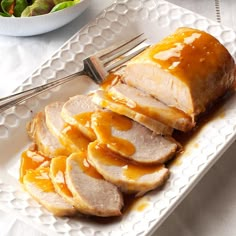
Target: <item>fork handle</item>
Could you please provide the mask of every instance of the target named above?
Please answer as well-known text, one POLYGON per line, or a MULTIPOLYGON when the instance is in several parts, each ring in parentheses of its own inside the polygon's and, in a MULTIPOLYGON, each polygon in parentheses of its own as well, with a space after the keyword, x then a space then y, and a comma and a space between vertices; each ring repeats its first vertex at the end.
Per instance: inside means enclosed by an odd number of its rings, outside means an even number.
POLYGON ((84 71, 77 72, 68 76, 61 78, 49 83, 26 90, 18 93, 12 94, 12 95, 1 98, 0 99, 0 113, 14 106, 40 94, 46 91, 65 83, 70 81, 74 79, 76 76, 87 75, 86 71, 82 70, 84 71))

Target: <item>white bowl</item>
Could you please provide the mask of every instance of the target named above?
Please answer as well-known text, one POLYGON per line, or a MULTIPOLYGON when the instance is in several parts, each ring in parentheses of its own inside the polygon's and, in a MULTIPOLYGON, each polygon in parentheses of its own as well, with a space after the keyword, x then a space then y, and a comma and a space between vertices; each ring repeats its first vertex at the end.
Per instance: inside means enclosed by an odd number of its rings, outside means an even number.
POLYGON ((31 36, 40 34, 48 32, 54 30, 63 26, 67 24, 73 20, 81 14, 90 4, 90 0, 81 0, 81 2, 71 7, 52 13, 37 16, 27 17, 0 17, 0 35, 15 36, 31 36))

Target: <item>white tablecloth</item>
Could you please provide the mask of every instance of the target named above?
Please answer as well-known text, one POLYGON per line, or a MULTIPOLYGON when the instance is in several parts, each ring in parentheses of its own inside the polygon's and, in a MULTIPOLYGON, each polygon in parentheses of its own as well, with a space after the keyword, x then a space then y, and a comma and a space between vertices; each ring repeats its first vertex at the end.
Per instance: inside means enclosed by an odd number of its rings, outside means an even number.
MULTIPOLYGON (((203 178, 194 189, 165 221, 154 235, 167 236, 177 235, 184 236, 229 236, 236 235, 236 229, 235 225, 236 219, 236 173, 235 169, 236 165, 236 142, 228 150, 203 178)), ((7 95, 31 74, 36 68, 50 57, 60 46, 83 26, 96 16, 100 11, 113 2, 113 0, 92 0, 91 6, 78 18, 66 26, 53 32, 38 36, 21 38, 0 36, 0 53, 1 57, 0 70, 0 96, 7 95)), ((192 0, 171 0, 169 1, 194 11, 214 20, 217 20, 215 6, 215 2, 220 4, 220 19, 223 24, 236 29, 236 3, 232 0, 223 1, 219 0, 202 0, 196 1, 192 0)), ((0 211, 0 236, 46 236, 31 226, 25 224, 18 220, 12 215, 0 211)))

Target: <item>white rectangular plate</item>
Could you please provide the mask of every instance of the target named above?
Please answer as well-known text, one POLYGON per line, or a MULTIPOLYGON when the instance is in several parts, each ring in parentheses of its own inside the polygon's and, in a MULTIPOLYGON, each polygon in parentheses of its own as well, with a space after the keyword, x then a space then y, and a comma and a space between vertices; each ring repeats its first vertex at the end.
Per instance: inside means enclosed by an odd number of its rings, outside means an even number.
MULTIPOLYGON (((126 211, 123 216, 117 219, 98 221, 86 218, 58 218, 50 214, 28 196, 21 188, 17 180, 18 174, 20 154, 30 143, 25 130, 25 125, 37 111, 42 110, 45 105, 52 101, 65 100, 78 93, 86 93, 97 87, 88 79, 84 78, 79 81, 75 81, 30 100, 26 104, 18 106, 10 111, 0 115, 0 148, 1 152, 0 163, 0 208, 14 212, 20 219, 51 235, 79 235, 89 235, 94 236, 117 235, 121 236, 128 235, 147 235, 153 232, 164 220, 229 146, 236 137, 236 96, 231 96, 209 121, 198 132, 185 147, 185 151, 175 164, 170 167, 171 177, 162 189, 153 191, 140 200, 130 209, 126 211)), ((83 58, 107 46, 113 42, 144 32, 148 39, 149 43, 155 43, 181 26, 187 26, 202 29, 217 37, 227 48, 235 58, 235 41, 236 35, 234 31, 196 14, 164 1, 146 0, 141 1, 125 0, 119 0, 104 11, 92 22, 75 35, 67 42, 20 87, 19 91, 31 86, 38 85, 52 79, 58 78, 81 69, 83 58)))

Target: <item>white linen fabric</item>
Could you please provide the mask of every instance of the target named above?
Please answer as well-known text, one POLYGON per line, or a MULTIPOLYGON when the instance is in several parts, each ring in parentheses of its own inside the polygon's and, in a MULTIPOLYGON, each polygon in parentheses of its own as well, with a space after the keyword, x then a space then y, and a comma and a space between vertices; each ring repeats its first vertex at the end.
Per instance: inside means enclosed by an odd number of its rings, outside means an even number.
MULTIPOLYGON (((236 154, 236 143, 233 144, 207 174, 203 178, 194 189, 155 232, 154 235, 167 236, 177 235, 182 236, 227 236, 236 235, 235 221, 236 219, 236 173, 235 169, 236 163, 235 152, 236 154)), ((79 17, 69 24, 57 30, 42 35, 30 37, 12 37, 0 36, 0 54, 1 58, 0 69, 0 97, 9 94, 20 84, 41 64, 45 61, 65 42, 84 25, 94 18, 100 11, 113 2, 113 0, 92 0, 91 6, 79 17)), ((191 0, 168 0, 171 2, 196 12, 214 20, 221 20, 221 23, 236 30, 236 2, 233 0, 222 1, 224 0, 201 0, 197 1, 191 0), (220 5, 220 19, 216 14, 215 2, 220 5)), ((13 215, 0 210, 0 236, 46 236, 36 229, 22 222, 13 215)))

